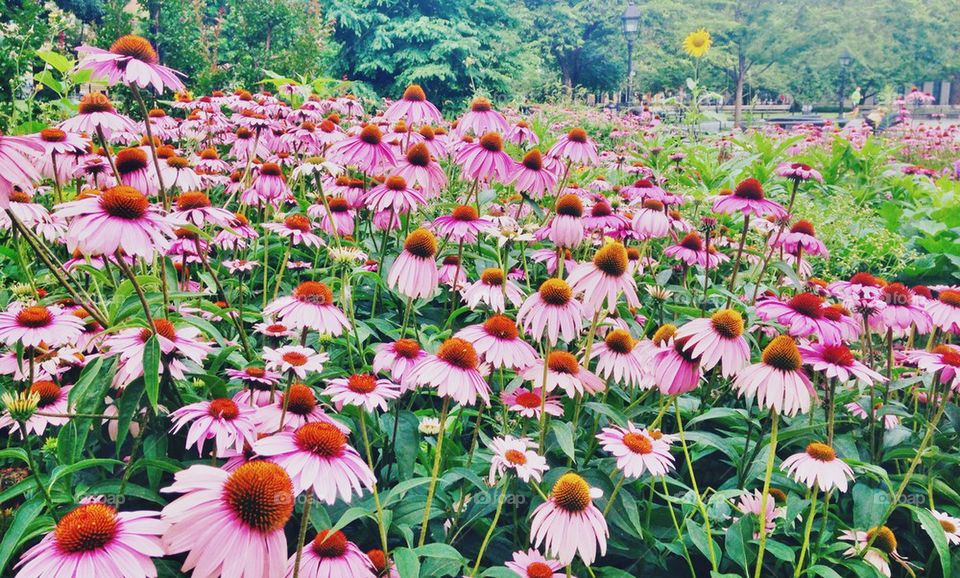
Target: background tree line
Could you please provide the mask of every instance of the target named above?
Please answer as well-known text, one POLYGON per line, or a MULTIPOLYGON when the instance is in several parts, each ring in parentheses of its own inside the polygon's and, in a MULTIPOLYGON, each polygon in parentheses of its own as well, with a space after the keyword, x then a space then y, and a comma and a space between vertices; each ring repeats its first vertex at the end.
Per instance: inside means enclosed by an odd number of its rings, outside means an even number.
MULTIPOLYGON (((619 19, 627 3, 618 0, 175 0, 4 0, 0 17, 0 102, 10 101, 44 63, 31 55, 42 46, 67 51, 82 41, 105 46, 122 33, 137 32, 153 40, 164 63, 190 75, 190 85, 200 91, 241 85, 255 89, 268 70, 288 76, 343 78, 358 81, 357 90, 397 97, 408 83, 420 83, 438 104, 457 105, 477 91, 503 99, 542 101, 563 98, 582 91, 596 93, 621 91, 626 80, 626 44, 619 19)), ((685 34, 706 27, 715 45, 697 68, 702 83, 730 98, 789 94, 801 102, 835 102, 839 69, 837 58, 844 47, 851 53, 850 86, 859 85, 866 96, 882 89, 932 79, 950 79, 960 84, 960 11, 954 0, 636 0, 643 16, 634 54, 636 91, 650 94, 675 92, 693 72, 693 65, 680 48, 685 34)))

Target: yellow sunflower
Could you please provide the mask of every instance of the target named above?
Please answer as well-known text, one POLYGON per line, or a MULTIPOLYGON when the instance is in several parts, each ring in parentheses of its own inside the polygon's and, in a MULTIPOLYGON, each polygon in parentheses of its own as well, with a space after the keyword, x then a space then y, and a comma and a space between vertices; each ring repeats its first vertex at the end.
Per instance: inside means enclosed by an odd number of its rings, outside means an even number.
POLYGON ((702 28, 691 33, 684 39, 683 46, 684 50, 691 56, 695 58, 702 58, 709 51, 711 44, 711 36, 706 30, 702 28))

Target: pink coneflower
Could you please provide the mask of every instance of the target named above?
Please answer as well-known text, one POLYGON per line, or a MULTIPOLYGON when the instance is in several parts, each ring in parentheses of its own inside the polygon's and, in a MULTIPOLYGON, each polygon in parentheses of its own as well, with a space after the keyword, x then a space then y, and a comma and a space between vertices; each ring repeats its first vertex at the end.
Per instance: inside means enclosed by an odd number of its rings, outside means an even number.
MULTIPOLYGON (((503 403, 508 406, 509 410, 519 413, 523 417, 541 419, 542 388, 537 387, 532 389, 518 388, 509 393, 503 392, 502 397, 503 403)), ((544 410, 549 416, 563 416, 563 407, 557 396, 547 394, 544 410)))
POLYGON ((290 371, 300 379, 304 379, 308 373, 322 371, 323 363, 329 359, 328 355, 303 346, 295 345, 288 345, 275 349, 264 346, 263 356, 268 368, 284 373, 290 371))
POLYGON ((564 578, 563 569, 564 565, 561 561, 547 559, 535 549, 531 548, 525 553, 521 551, 514 552, 512 560, 505 562, 505 566, 516 574, 521 578, 564 578))
POLYGON ((801 251, 808 255, 817 255, 825 257, 829 257, 829 252, 823 242, 816 238, 813 224, 805 220, 799 220, 792 225, 788 231, 782 234, 778 240, 776 233, 771 237, 770 244, 774 247, 783 247, 784 251, 791 255, 796 255, 801 251))
MULTIPOLYGON (((561 257, 555 249, 547 248, 534 250, 531 254, 532 261, 541 262, 545 265, 548 275, 553 275, 558 268, 561 257)), ((563 250, 562 255, 564 269, 568 271, 573 269, 578 264, 572 257, 572 253, 568 250, 563 250)))
POLYGON ((723 377, 731 377, 746 365, 750 358, 749 346, 743 334, 744 322, 740 313, 731 309, 723 309, 713 314, 710 318, 694 319, 677 330, 676 339, 685 341, 684 350, 689 352, 693 357, 698 358, 703 369, 708 371, 720 363, 723 377))
POLYGON ((797 337, 817 336, 823 343, 830 345, 839 344, 842 340, 843 335, 839 325, 824 315, 824 299, 813 293, 799 293, 787 301, 771 298, 758 301, 755 309, 758 317, 764 320, 774 320, 778 323, 788 328, 789 335, 797 337))
POLYGON ((294 329, 283 323, 259 323, 254 326, 255 331, 267 336, 276 338, 289 337, 295 334, 294 329))
POLYGON ((392 148, 387 144, 383 142, 383 135, 380 129, 374 124, 367 124, 357 135, 349 137, 333 145, 328 152, 328 157, 339 164, 346 166, 354 166, 362 172, 369 174, 376 174, 396 165, 396 159, 392 148))
POLYGON ((592 261, 578 265, 569 275, 568 282, 575 294, 583 294, 583 305, 588 312, 596 312, 602 310, 605 301, 609 312, 616 310, 619 295, 623 293, 628 306, 639 307, 640 303, 636 293, 636 282, 628 272, 628 260, 626 248, 619 242, 609 242, 596 252, 592 261))
POLYGON ((555 188, 559 177, 553 169, 553 163, 549 163, 536 148, 526 153, 520 163, 516 163, 514 170, 508 181, 519 192, 528 194, 532 199, 541 199, 547 194, 551 193, 555 188))
POLYGON ((891 578, 890 559, 906 567, 906 559, 897 552, 897 540, 893 532, 886 526, 873 527, 869 531, 847 530, 840 533, 839 540, 852 542, 852 546, 843 553, 849 558, 862 556, 863 560, 875 568, 881 575, 891 578), (872 540, 872 545, 865 553, 864 550, 872 540))
POLYGON ((556 215, 550 220, 548 237, 557 247, 566 248, 575 248, 581 243, 584 237, 584 228, 582 220, 584 210, 582 200, 576 194, 565 194, 558 198, 555 205, 556 215))
POLYGON ((99 578, 151 578, 158 575, 152 559, 166 555, 159 536, 169 528, 166 522, 156 519, 161 514, 151 511, 119 512, 110 505, 95 500, 79 505, 61 518, 53 530, 46 534, 40 542, 25 552, 16 566, 16 578, 82 578, 95 575, 99 578))
POLYGON ((510 435, 503 437, 497 437, 490 441, 489 447, 492 452, 491 464, 488 477, 488 482, 491 486, 508 471, 515 473, 522 481, 526 483, 532 480, 537 483, 541 482, 543 473, 549 468, 544 457, 540 455, 534 450, 538 445, 527 437, 516 438, 510 435))
POLYGON ((633 229, 641 240, 661 238, 669 235, 671 228, 670 220, 664 210, 664 204, 660 201, 652 199, 647 199, 643 201, 641 208, 635 212, 632 222, 633 229))
POLYGON ((296 287, 291 295, 278 298, 267 305, 263 312, 265 316, 274 317, 284 324, 297 329, 304 328, 312 329, 324 334, 337 336, 350 329, 350 323, 344 314, 333 304, 333 293, 325 283, 313 281, 305 281, 296 287))
POLYGON ((930 351, 916 350, 907 352, 907 361, 916 364, 919 369, 925 372, 935 374, 939 373, 940 383, 949 385, 954 389, 960 389, 960 349, 952 345, 942 344, 935 347, 930 351))
POLYGON ((354 221, 355 213, 347 199, 343 198, 330 197, 327 200, 329 211, 321 204, 315 204, 308 208, 308 212, 313 215, 320 214, 320 228, 328 234, 343 237, 353 235, 355 228, 355 223, 354 221))
POLYGON ((304 546, 298 570, 297 565, 296 554, 290 557, 287 564, 286 578, 301 576, 305 578, 319 577, 334 578, 376 578, 375 567, 370 558, 366 555, 340 531, 321 530, 315 538, 304 546))
POLYGON ((166 186, 172 189, 178 189, 184 191, 197 189, 203 187, 203 182, 200 177, 190 166, 189 161, 185 158, 174 155, 162 160, 160 167, 160 174, 166 186))
POLYGON ((539 137, 531 128, 528 122, 522 120, 515 123, 510 129, 506 136, 507 141, 522 147, 527 144, 536 145, 539 143, 539 137))
POLYGON ((924 334, 929 333, 933 328, 933 320, 924 307, 914 302, 914 292, 901 283, 890 283, 882 288, 882 298, 886 305, 868 318, 872 328, 884 330, 891 329, 896 335, 901 335, 909 331, 914 325, 919 333, 924 334))
MULTIPOLYGON (((184 379, 188 368, 181 358, 188 359, 201 366, 203 360, 212 349, 210 345, 199 340, 200 330, 193 326, 179 327, 164 318, 155 318, 153 329, 135 327, 123 330, 106 338, 105 344, 108 349, 107 355, 119 355, 120 364, 113 380, 114 387, 122 388, 143 374, 144 368, 143 359, 146 343, 152 335, 156 335, 161 353, 169 360, 165 367, 174 379, 184 379)), ((161 371, 165 368, 160 366, 157 371, 161 371)))
POLYGON ((596 369, 597 374, 604 379, 631 386, 638 387, 648 381, 646 360, 641 353, 641 348, 636 347, 637 343, 626 329, 617 328, 608 332, 601 343, 595 344, 591 351, 591 358, 598 358, 596 369))
POLYGON ((523 302, 523 293, 515 283, 507 279, 502 269, 496 268, 489 268, 483 271, 479 280, 464 289, 463 297, 471 310, 476 310, 481 303, 490 307, 494 312, 501 313, 505 311, 507 300, 511 303, 513 307, 517 307, 523 302))
POLYGON ((602 391, 606 388, 605 382, 587 369, 581 366, 576 357, 569 352, 556 350, 550 352, 546 360, 538 360, 520 374, 523 379, 533 382, 531 383, 545 385, 548 392, 558 388, 562 389, 568 397, 572 398, 578 395, 593 394, 602 391), (544 375, 547 377, 544 384, 544 375))
POLYGON ((408 186, 404 177, 395 175, 387 178, 384 183, 371 189, 364 199, 364 203, 368 209, 374 212, 391 211, 395 214, 405 214, 415 210, 419 206, 426 205, 426 200, 420 192, 408 186))
POLYGON ((407 373, 419 362, 428 355, 414 339, 400 339, 390 343, 381 343, 376 346, 376 352, 372 366, 373 371, 379 373, 389 371, 391 378, 397 383, 403 384, 407 373))
POLYGON ((549 150, 547 154, 551 157, 565 160, 573 164, 590 165, 598 165, 599 161, 596 144, 589 139, 585 130, 578 127, 570 130, 566 135, 562 135, 549 150))
POLYGON ((345 378, 330 379, 324 393, 330 397, 338 411, 345 405, 360 406, 373 413, 378 407, 382 411, 388 411, 388 401, 398 398, 401 394, 400 387, 388 379, 378 379, 374 374, 355 374, 345 378))
POLYGON ((660 327, 654 335, 652 341, 659 349, 654 354, 652 360, 654 368, 654 381, 663 395, 677 395, 692 391, 697 388, 703 376, 703 371, 699 361, 686 346, 690 338, 677 339, 675 336, 677 329, 674 325, 667 324, 660 327))
POLYGON ((441 166, 433 159, 430 151, 425 143, 416 143, 409 148, 404 158, 399 161, 396 169, 393 174, 394 177, 403 178, 412 187, 419 187, 422 191, 424 197, 431 198, 437 196, 447 182, 447 178, 441 166))
POLYGON ((284 200, 291 197, 291 193, 280 165, 270 162, 261 164, 250 188, 245 191, 240 198, 243 203, 254 206, 261 206, 268 204, 276 207, 284 200))
POLYGON ((791 163, 781 163, 776 170, 777 175, 789 179, 798 183, 810 180, 814 180, 818 182, 823 182, 823 178, 821 174, 810 166, 803 163, 795 162, 791 163))
POLYGON ((10 346, 20 343, 24 347, 38 347, 41 343, 55 347, 75 341, 84 330, 84 322, 70 313, 66 313, 58 306, 49 306, 37 305, 25 306, 15 301, 8 310, 0 313, 0 342, 10 346))
POLYGON ((457 205, 449 215, 444 215, 434 219, 432 227, 439 235, 450 240, 455 243, 470 243, 475 242, 479 233, 496 231, 496 226, 488 217, 479 215, 475 207, 468 205, 457 205))
POLYGON ((442 120, 441 114, 437 107, 428 101, 423 88, 413 83, 405 89, 401 99, 391 104, 384 113, 383 117, 391 122, 401 120, 411 125, 432 124, 439 124, 442 120))
POLYGON ((9 205, 9 196, 16 186, 25 190, 33 189, 33 182, 41 180, 41 176, 36 170, 33 161, 29 159, 28 155, 44 151, 42 145, 33 139, 27 137, 7 136, 0 134, 0 208, 6 209, 9 205))
POLYGON ((464 142, 456 153, 455 161, 461 168, 461 177, 467 180, 494 181, 507 182, 510 178, 516 164, 509 155, 503 151, 503 142, 499 133, 489 131, 473 142, 464 142))
MULTIPOLYGON (((765 532, 768 534, 774 530, 776 526, 775 519, 785 517, 786 513, 784 509, 776 506, 776 501, 773 495, 776 490, 772 490, 766 501, 766 508, 761 517, 761 506, 763 499, 762 493, 757 489, 752 492, 746 492, 741 495, 736 506, 739 511, 744 514, 756 516, 758 520, 764 525, 765 532)), ((754 532, 754 537, 759 538, 759 532, 754 532)))
POLYGON ((927 301, 926 308, 932 319, 934 324, 945 332, 960 334, 960 290, 948 289, 944 289, 938 292, 937 298, 927 301))
POLYGON ((255 425, 253 420, 256 410, 248 406, 241 406, 232 400, 225 398, 219 398, 211 401, 203 401, 185 406, 171 413, 170 417, 173 422, 171 433, 177 434, 186 424, 191 423, 185 444, 188 449, 195 444, 199 455, 204 456, 203 447, 207 439, 215 439, 214 455, 221 456, 226 455, 230 449, 242 453, 244 443, 251 444, 255 441, 255 425))
POLYGON ((410 233, 404 243, 404 249, 391 266, 387 280, 387 285, 407 297, 414 299, 423 297, 428 299, 437 288, 439 282, 435 256, 437 252, 437 246, 436 239, 430 231, 420 228, 410 233))
POLYGON ((174 91, 186 90, 178 75, 183 76, 180 72, 159 64, 158 56, 150 42, 142 37, 134 35, 126 35, 119 38, 106 50, 92 46, 82 45, 77 48, 80 58, 75 70, 90 70, 94 78, 105 78, 111 86, 118 83, 138 86, 143 89, 151 85, 158 94, 167 89, 174 91))
POLYGON ((581 304, 573 298, 573 291, 565 281, 558 279, 547 279, 540 287, 538 291, 527 298, 518 311, 517 321, 528 335, 538 341, 546 334, 551 345, 555 345, 559 337, 568 342, 572 341, 581 331, 583 319, 583 312, 581 304))
POLYGON ((281 374, 268 370, 260 366, 249 366, 241 370, 230 368, 225 369, 226 375, 233 380, 238 380, 246 387, 235 394, 233 400, 239 404, 244 405, 264 406, 270 403, 270 392, 280 382, 281 374))
POLYGON ((713 203, 712 211, 716 213, 733 214, 740 212, 745 216, 751 214, 761 218, 770 215, 779 218, 786 217, 786 210, 777 203, 766 199, 760 182, 752 177, 738 183, 732 195, 720 195, 713 203))
POLYGON ((876 419, 881 418, 884 428, 888 430, 896 428, 900 423, 900 417, 894 414, 884 412, 882 403, 876 403, 869 413, 866 409, 870 407, 870 399, 864 398, 861 402, 855 401, 845 404, 844 408, 854 416, 864 420, 876 419))
POLYGON ((803 359, 803 363, 810 366, 813 371, 822 372, 829 378, 835 378, 842 383, 854 378, 867 385, 886 382, 886 378, 857 360, 845 344, 828 345, 817 343, 811 343, 798 347, 803 359))
POLYGON ((188 191, 180 194, 175 201, 175 210, 171 212, 169 216, 171 223, 179 225, 190 224, 202 229, 208 222, 221 227, 229 227, 235 218, 234 214, 225 209, 213 206, 209 198, 205 193, 198 191, 188 191))
POLYGON ((509 130, 509 125, 501 114, 493 109, 490 101, 483 97, 476 97, 470 104, 470 110, 459 119, 456 130, 461 135, 471 132, 475 135, 481 135, 492 131, 503 134, 509 130))
POLYGON ((638 478, 646 471, 652 476, 665 476, 674 466, 674 458, 669 451, 669 445, 660 438, 655 438, 645 429, 635 427, 629 421, 626 428, 616 426, 605 428, 596 436, 604 450, 612 454, 617 460, 617 467, 627 478, 638 478))
POLYGON ((759 406, 791 417, 798 412, 806 413, 810 410, 812 400, 816 395, 812 385, 802 369, 802 360, 800 352, 794 340, 790 336, 782 335, 773 339, 762 352, 762 362, 748 366, 740 372, 733 384, 740 397, 756 398, 759 406))
POLYGON ((624 217, 616 213, 610 203, 604 197, 596 200, 590 208, 589 214, 583 217, 583 223, 586 230, 598 233, 602 236, 606 234, 619 238, 629 234, 630 222, 624 217))
POLYGON ((151 259, 157 251, 165 251, 173 232, 172 226, 156 207, 152 206, 146 196, 131 187, 120 185, 108 189, 99 196, 86 197, 59 205, 56 214, 59 218, 68 219, 70 224, 66 237, 68 251, 78 250, 86 255, 112 255, 119 250, 128 255, 151 259))
POLYGON ((666 247, 663 252, 665 256, 677 259, 683 261, 688 266, 692 266, 697 265, 704 266, 709 263, 711 268, 715 267, 715 262, 710 262, 708 253, 705 249, 703 240, 697 232, 691 231, 684 236, 677 244, 666 247))
POLYGON ((396 567, 395 563, 387 558, 383 550, 377 549, 370 549, 366 554, 373 566, 376 578, 400 578, 400 574, 396 567))
POLYGON ((349 504, 354 493, 361 495, 364 488, 371 489, 375 481, 373 473, 355 449, 348 445, 346 435, 335 425, 323 422, 306 423, 294 431, 279 432, 259 440, 253 445, 254 452, 279 465, 291 476, 295 496, 311 488, 318 500, 332 506, 339 498, 349 504))
POLYGON ((569 565, 578 553, 585 565, 590 566, 596 558, 598 542, 601 556, 606 552, 606 540, 609 535, 607 524, 601 512, 593 504, 593 500, 602 496, 602 491, 596 488, 591 488, 583 478, 575 473, 569 472, 560 477, 553 487, 548 500, 534 510, 531 525, 531 536, 535 547, 539 548, 543 544, 548 555, 556 556, 563 565, 569 565))
POLYGON ((286 216, 282 223, 263 223, 264 229, 271 231, 283 237, 288 238, 293 245, 303 245, 309 247, 321 247, 325 245, 324 241, 316 234, 311 231, 316 227, 316 223, 310 221, 308 217, 298 214, 286 216))
POLYGON ((852 469, 844 462, 837 458, 835 451, 826 444, 814 442, 809 444, 804 451, 792 455, 783 461, 780 468, 789 474, 794 480, 812 489, 816 484, 822 492, 828 492, 835 489, 842 493, 847 491, 848 485, 848 479, 852 481, 854 477, 852 469))
POLYGON ((446 255, 442 260, 438 272, 438 281, 450 287, 455 290, 460 290, 468 283, 466 272, 464 268, 461 264, 460 258, 456 255, 446 255))
POLYGON ((328 423, 337 427, 346 434, 350 430, 344 425, 328 416, 318 401, 312 388, 302 383, 292 383, 286 392, 281 394, 274 392, 273 396, 274 401, 260 408, 257 415, 258 425, 258 431, 262 433, 271 434, 281 429, 281 416, 283 420, 282 430, 287 431, 294 431, 305 424, 319 422, 328 423))
POLYGON ((82 97, 78 106, 78 113, 60 123, 59 128, 67 132, 96 134, 101 130, 105 138, 109 141, 114 133, 136 134, 139 132, 135 123, 127 117, 116 112, 110 100, 100 92, 91 92, 82 97))
POLYGON ((185 494, 162 509, 162 520, 171 524, 162 539, 166 554, 172 555, 189 552, 180 571, 198 570, 196 574, 209 577, 260 578, 284 575, 287 553, 287 544, 284 529, 294 510, 293 484, 290 477, 279 465, 266 461, 249 461, 231 472, 205 465, 195 465, 174 475, 175 482, 161 492, 185 494))
MULTIPOLYGON (((41 437, 48 426, 61 426, 67 424, 70 418, 65 416, 69 413, 69 396, 72 386, 61 387, 52 381, 43 379, 34 382, 30 387, 30 393, 38 395, 37 410, 43 413, 64 415, 64 417, 57 417, 50 415, 40 415, 36 412, 24 422, 27 436, 32 432, 41 437)), ((20 431, 20 423, 12 419, 7 411, 0 416, 0 429, 7 428, 10 434, 20 431)))
POLYGON ((494 315, 481 324, 467 326, 454 335, 471 343, 483 361, 490 364, 494 368, 508 368, 520 371, 536 362, 537 354, 533 347, 520 338, 515 321, 503 315, 494 315))
POLYGON ((451 398, 460 405, 476 405, 478 397, 489 407, 490 389, 479 369, 479 358, 475 349, 469 342, 459 338, 454 337, 443 342, 436 355, 429 355, 415 366, 404 379, 412 384, 429 386, 436 389, 438 396, 451 398))

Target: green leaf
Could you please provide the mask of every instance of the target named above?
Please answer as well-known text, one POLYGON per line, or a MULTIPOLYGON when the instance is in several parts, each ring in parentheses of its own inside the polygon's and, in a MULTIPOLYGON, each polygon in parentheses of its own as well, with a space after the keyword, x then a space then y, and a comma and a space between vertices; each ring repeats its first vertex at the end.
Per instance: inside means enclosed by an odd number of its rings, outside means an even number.
POLYGON ((748 545, 752 537, 752 519, 746 516, 743 516, 731 525, 726 533, 724 545, 727 553, 731 559, 738 563, 745 573, 749 573, 749 564, 753 557, 752 553, 748 556, 747 551, 748 545))
POLYGON ((116 449, 116 454, 119 456, 125 439, 129 432, 129 426, 140 406, 140 402, 144 394, 144 381, 140 379, 135 380, 125 388, 117 403, 118 411, 116 449))
POLYGON ((74 63, 72 60, 61 54, 47 50, 37 50, 36 55, 59 72, 64 73, 73 67, 74 63))
POLYGON ((143 357, 144 375, 143 379, 147 396, 152 408, 156 412, 158 407, 159 395, 159 380, 160 350, 157 335, 153 332, 146 342, 143 357))
POLYGON ((419 578, 420 572, 420 562, 415 552, 408 548, 398 548, 391 551, 391 555, 401 578, 419 578))
POLYGON ((555 434, 559 445, 561 449, 571 460, 575 460, 575 455, 574 434, 571 424, 567 422, 553 421, 551 427, 555 434))
POLYGON ((440 543, 435 543, 422 546, 415 549, 415 553, 419 556, 431 558, 439 558, 457 561, 463 563, 464 557, 456 549, 449 545, 440 543))
POLYGON ((44 508, 43 499, 37 496, 23 504, 17 509, 12 521, 0 542, 0 575, 5 575, 4 572, 10 561, 27 529, 44 508))
POLYGON ((118 465, 122 466, 125 463, 119 460, 100 458, 92 458, 90 459, 82 460, 76 463, 64 466, 58 466, 52 472, 48 484, 48 488, 52 489, 56 482, 65 476, 82 470, 94 467, 104 467, 118 465))
POLYGON ((807 570, 807 572, 813 575, 819 576, 822 578, 842 578, 842 576, 832 569, 828 567, 819 564, 811 566, 807 570))

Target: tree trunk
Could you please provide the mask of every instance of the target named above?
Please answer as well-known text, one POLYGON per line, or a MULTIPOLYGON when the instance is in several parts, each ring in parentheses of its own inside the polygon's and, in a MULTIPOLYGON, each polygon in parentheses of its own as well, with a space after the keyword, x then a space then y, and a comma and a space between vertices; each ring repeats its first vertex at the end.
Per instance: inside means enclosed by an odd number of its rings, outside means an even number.
POLYGON ((738 57, 738 64, 736 72, 735 85, 734 108, 734 126, 738 129, 742 128, 741 124, 742 118, 743 93, 746 70, 745 69, 745 57, 741 51, 738 57))

